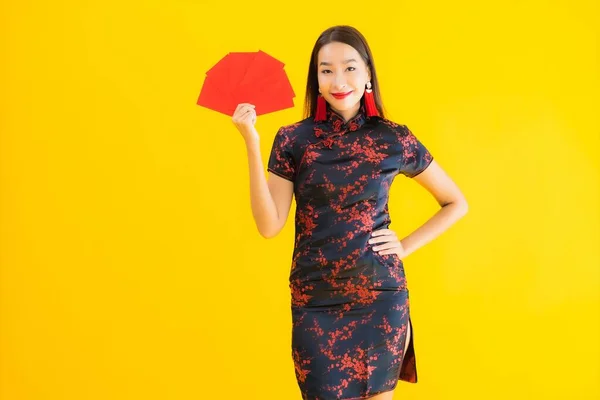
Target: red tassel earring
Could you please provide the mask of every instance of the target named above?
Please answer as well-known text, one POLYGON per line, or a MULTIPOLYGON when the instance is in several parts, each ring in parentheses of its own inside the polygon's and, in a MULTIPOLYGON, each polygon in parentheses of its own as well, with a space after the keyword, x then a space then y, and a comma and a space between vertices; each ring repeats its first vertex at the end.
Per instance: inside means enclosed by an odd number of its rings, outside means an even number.
POLYGON ((316 112, 314 120, 317 121, 325 121, 326 119, 326 110, 327 112, 326 106, 326 102, 323 96, 322 95, 318 95, 317 103, 316 112))
POLYGON ((374 99, 374 96, 372 92, 371 85, 370 81, 368 81, 364 96, 365 98, 365 107, 366 113, 368 117, 377 116, 379 116, 379 113, 376 107, 374 99))

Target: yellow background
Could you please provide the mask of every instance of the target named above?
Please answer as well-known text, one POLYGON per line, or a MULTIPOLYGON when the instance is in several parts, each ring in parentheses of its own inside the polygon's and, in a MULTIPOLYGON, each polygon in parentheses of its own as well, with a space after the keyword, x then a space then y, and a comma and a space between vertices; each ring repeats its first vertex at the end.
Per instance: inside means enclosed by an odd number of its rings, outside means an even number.
MULTIPOLYGON (((143 399, 300 399, 292 363, 288 279, 293 241, 293 213, 280 236, 267 241, 258 234, 250 211, 247 156, 241 137, 227 116, 195 105, 206 71, 229 51, 263 51, 283 61, 297 96, 294 108, 258 117, 264 167, 277 128, 300 119, 309 55, 318 34, 333 24, 352 24, 365 34, 373 50, 389 118, 408 125, 462 189, 471 207, 467 216, 436 240, 404 260, 410 288, 419 383, 399 383, 395 399, 597 399, 600 395, 599 153, 598 96, 598 5, 595 1, 397 2, 384 6, 362 1, 289 3, 162 1, 49 2, 13 0, 0 5, 1 191, 1 395, 2 400, 143 399)), ((438 210, 434 199, 412 180, 398 177, 390 194, 391 228, 404 237, 438 210)))

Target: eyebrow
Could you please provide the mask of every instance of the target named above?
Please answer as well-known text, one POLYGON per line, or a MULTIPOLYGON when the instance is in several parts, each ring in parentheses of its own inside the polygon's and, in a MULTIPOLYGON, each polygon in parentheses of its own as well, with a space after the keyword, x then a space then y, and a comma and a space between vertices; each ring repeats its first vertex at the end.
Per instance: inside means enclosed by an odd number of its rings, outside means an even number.
MULTIPOLYGON (((354 59, 352 58, 350 59, 344 60, 345 65, 346 64, 352 62, 358 62, 354 59)), ((324 65, 332 65, 331 63, 327 62, 321 62, 319 65, 319 66, 324 65)))

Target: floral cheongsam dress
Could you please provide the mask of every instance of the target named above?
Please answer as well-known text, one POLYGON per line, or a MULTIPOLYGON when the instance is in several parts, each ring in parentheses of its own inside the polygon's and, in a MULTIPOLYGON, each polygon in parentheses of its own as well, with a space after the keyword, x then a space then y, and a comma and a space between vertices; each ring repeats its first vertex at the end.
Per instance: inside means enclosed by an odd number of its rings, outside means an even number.
POLYGON ((433 160, 432 155, 407 127, 379 117, 366 117, 363 105, 358 114, 346 123, 340 115, 328 108, 326 121, 316 122, 311 117, 281 128, 275 135, 268 162, 268 171, 293 182, 296 205, 295 222, 295 239, 289 279, 292 319, 292 353, 296 378, 304 400, 364 399, 395 388, 399 380, 417 383, 416 360, 412 333, 406 355, 404 351, 408 325, 412 328, 409 305, 409 293, 402 260, 395 254, 383 255, 371 249, 378 244, 368 244, 372 231, 389 227, 388 199, 390 186, 398 173, 411 178, 425 170, 433 160))

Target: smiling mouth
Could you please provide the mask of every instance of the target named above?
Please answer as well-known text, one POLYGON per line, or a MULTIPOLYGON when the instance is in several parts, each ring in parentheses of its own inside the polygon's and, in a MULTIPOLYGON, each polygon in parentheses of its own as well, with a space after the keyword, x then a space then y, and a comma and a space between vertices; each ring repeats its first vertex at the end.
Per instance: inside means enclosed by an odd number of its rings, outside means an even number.
POLYGON ((345 93, 332 93, 332 96, 336 98, 337 99, 342 99, 346 97, 352 93, 352 91, 345 93))

